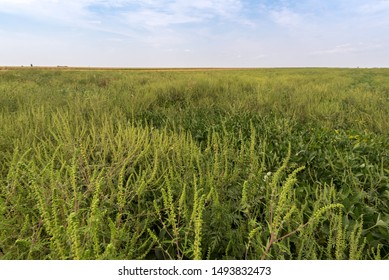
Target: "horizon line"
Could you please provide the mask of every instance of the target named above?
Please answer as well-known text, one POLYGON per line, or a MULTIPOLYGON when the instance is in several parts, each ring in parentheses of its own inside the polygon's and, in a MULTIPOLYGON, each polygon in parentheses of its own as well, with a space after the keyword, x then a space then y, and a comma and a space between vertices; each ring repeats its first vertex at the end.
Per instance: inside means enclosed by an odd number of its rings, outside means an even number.
POLYGON ((202 66, 190 66, 184 67, 174 66, 166 67, 164 66, 146 67, 137 66, 133 67, 111 66, 75 66, 59 65, 55 66, 45 65, 35 65, 32 64, 28 65, 15 66, 5 65, 0 65, 0 70, 32 69, 39 69, 43 70, 45 69, 49 70, 54 69, 84 70, 234 70, 275 69, 337 69, 388 69, 389 67, 373 66, 375 67, 359 66, 269 66, 247 67, 224 67, 202 66))

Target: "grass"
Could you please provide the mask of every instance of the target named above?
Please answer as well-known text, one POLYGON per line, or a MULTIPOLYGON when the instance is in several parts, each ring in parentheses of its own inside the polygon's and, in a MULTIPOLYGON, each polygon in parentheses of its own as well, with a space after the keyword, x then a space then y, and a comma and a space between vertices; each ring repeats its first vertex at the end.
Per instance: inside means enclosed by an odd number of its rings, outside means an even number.
POLYGON ((389 85, 387 69, 271 69, 176 71, 117 70, 31 69, 0 70, 0 233, 0 259, 389 259, 389 85))

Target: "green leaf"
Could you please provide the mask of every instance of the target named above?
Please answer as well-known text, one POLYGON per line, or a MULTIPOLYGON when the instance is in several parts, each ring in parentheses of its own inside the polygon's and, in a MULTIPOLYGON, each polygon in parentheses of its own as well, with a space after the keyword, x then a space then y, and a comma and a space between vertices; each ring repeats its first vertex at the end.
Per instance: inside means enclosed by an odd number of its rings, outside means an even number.
POLYGON ((378 226, 384 227, 388 227, 388 223, 387 223, 382 220, 378 220, 376 224, 378 226))

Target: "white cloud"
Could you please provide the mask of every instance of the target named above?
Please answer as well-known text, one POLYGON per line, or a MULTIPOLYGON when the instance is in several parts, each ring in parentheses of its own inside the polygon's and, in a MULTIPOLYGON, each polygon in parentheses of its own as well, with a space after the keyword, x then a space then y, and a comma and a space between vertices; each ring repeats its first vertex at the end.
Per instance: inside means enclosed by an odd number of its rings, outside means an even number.
POLYGON ((0 0, 0 4, 27 4, 32 3, 37 1, 35 0, 0 0))
POLYGON ((387 1, 369 1, 369 3, 362 4, 362 5, 357 8, 357 11, 361 14, 371 14, 384 13, 388 13, 389 11, 389 1, 385 0, 387 1))
POLYGON ((155 35, 157 36, 175 29, 177 25, 196 24, 202 24, 208 28, 213 28, 209 22, 215 20, 221 20, 229 22, 237 22, 241 21, 239 14, 242 5, 240 0, 199 0, 195 1, 179 0, 117 0, 113 1, 105 0, 0 0, 0 12, 17 15, 30 18, 50 24, 60 25, 101 31, 128 37, 150 35, 149 33, 143 34, 139 33, 143 31, 152 32, 159 32, 155 35))
POLYGON ((268 57, 268 55, 264 54, 260 54, 255 56, 254 55, 253 59, 262 59, 268 57))
POLYGON ((270 11, 270 16, 273 21, 279 25, 285 27, 292 27, 297 26, 301 24, 303 19, 301 15, 288 9, 284 7, 284 8, 278 10, 274 10, 270 11))
POLYGON ((296 6, 292 5, 289 1, 283 1, 279 2, 276 2, 271 5, 260 5, 258 10, 277 26, 281 27, 296 35, 310 36, 306 32, 313 33, 317 28, 318 22, 320 21, 320 17, 317 16, 313 10, 311 10, 309 5, 304 5, 299 2, 296 6), (304 8, 297 5, 301 4, 304 8))
MULTIPOLYGON (((42 60, 47 61, 45 53, 56 53, 55 49, 61 49, 64 54, 68 51, 77 54, 72 60, 79 64, 92 63, 98 64, 105 60, 105 64, 156 65, 206 65, 213 66, 244 65, 248 66, 265 65, 278 66, 307 64, 312 65, 345 65, 349 62, 364 58, 371 64, 387 64, 389 42, 386 35, 389 30, 389 1, 371 0, 330 0, 326 1, 314 0, 291 1, 287 0, 263 0, 257 1, 227 0, 20 0, 0 0, 0 13, 8 14, 7 18, 17 15, 18 24, 4 24, 0 28, 2 50, 7 50, 10 55, 0 54, 9 61, 25 61, 17 58, 27 52, 30 56, 42 54, 42 60), (52 48, 46 41, 61 44, 52 48), (105 58, 104 54, 109 50, 114 50, 111 55, 105 58), (28 42, 30 51, 24 47, 28 42)), ((58 62, 55 58, 54 63, 66 64, 66 60, 58 62)))
POLYGON ((362 28, 369 28, 373 30, 371 31, 376 31, 379 27, 380 29, 384 28, 389 29, 389 1, 380 1, 372 0, 358 6, 357 7, 355 12, 356 14, 356 22, 359 22, 362 28))
POLYGON ((19 0, 15 1, 5 0, 0 0, 0 11, 3 12, 33 18, 44 21, 52 21, 58 23, 65 23, 75 25, 81 24, 86 20, 90 20, 87 10, 84 8, 92 1, 88 0, 82 0, 78 1, 72 0, 67 1, 51 0, 19 0))
POLYGON ((146 9, 135 12, 128 12, 126 16, 128 23, 135 25, 154 27, 164 27, 175 24, 184 24, 189 23, 200 22, 203 20, 197 17, 186 14, 177 14, 169 12, 158 11, 146 9))
MULTIPOLYGON (((241 1, 237 0, 199 0, 195 1, 179 0, 145 0, 141 1, 137 0, 118 0, 114 1, 104 0, 0 0, 0 11, 11 13, 16 13, 33 16, 44 15, 62 15, 67 13, 69 17, 77 17, 81 15, 92 15, 93 13, 87 9, 92 6, 98 6, 108 8, 116 7, 117 8, 124 8, 128 10, 133 14, 145 15, 158 16, 163 15, 173 17, 175 16, 179 18, 177 22, 186 22, 183 18, 195 19, 214 17, 234 17, 241 7, 241 1)), ((166 22, 176 23, 172 18, 166 22)))
POLYGON ((358 49, 356 47, 351 44, 341 44, 343 45, 338 45, 334 47, 329 49, 316 51, 311 54, 329 54, 346 53, 354 52, 358 49))
POLYGON ((220 18, 232 20, 236 19, 240 8, 240 1, 232 0, 223 1, 219 0, 207 0, 189 1, 179 0, 171 1, 163 0, 161 1, 142 1, 138 3, 140 7, 128 11, 126 17, 131 24, 140 24, 154 27, 159 26, 163 27, 176 24, 199 23, 203 23, 213 19, 220 18))
POLYGON ((345 54, 361 52, 377 50, 384 48, 382 44, 373 44, 359 43, 355 44, 347 43, 345 44, 338 45, 336 46, 328 49, 315 51, 310 54, 317 55, 330 54, 345 54))

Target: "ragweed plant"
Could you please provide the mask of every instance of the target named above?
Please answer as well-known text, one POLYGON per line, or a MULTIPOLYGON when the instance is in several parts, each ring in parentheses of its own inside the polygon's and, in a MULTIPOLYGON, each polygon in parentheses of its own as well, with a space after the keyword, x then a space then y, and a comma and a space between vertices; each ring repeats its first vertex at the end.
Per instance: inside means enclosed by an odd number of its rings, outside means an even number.
POLYGON ((74 71, 70 68, 65 71, 46 69, 14 69, 0 72, 0 259, 347 259, 389 259, 388 201, 389 163, 387 138, 389 130, 388 82, 386 69, 271 69, 174 71, 128 70, 107 70, 74 71))

